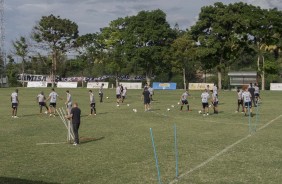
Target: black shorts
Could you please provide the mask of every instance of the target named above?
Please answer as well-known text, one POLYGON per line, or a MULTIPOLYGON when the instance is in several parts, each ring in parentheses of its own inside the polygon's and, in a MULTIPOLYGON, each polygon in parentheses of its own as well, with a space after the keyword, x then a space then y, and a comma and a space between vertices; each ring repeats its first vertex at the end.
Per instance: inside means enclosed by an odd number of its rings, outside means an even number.
POLYGON ((150 99, 149 98, 145 98, 144 100, 144 104, 150 104, 150 99))
POLYGON ((119 95, 118 93, 116 96, 117 99, 120 99, 121 97, 120 93, 119 95))
POLYGON ((259 93, 255 93, 255 97, 259 97, 261 95, 259 93))
POLYGON ((49 106, 52 107, 56 108, 56 103, 50 103, 49 106))
POLYGON ((188 100, 182 100, 182 105, 187 105, 188 104, 188 100))
POLYGON ((208 108, 209 104, 207 103, 202 103, 203 110, 204 108, 208 108))
POLYGON ((216 107, 218 106, 218 101, 214 102, 213 101, 213 106, 216 107))
POLYGON ((243 100, 239 100, 238 98, 238 105, 243 105, 243 100))
POLYGON ((14 109, 18 107, 18 103, 12 103, 12 108, 14 108, 14 109))
POLYGON ((91 108, 95 108, 95 103, 91 103, 90 106, 91 108))
POLYGON ((245 102, 245 104, 244 104, 246 108, 251 108, 252 106, 252 102, 251 101, 249 102, 245 102))
POLYGON ((43 107, 47 105, 46 104, 45 102, 39 102, 39 106, 43 107))

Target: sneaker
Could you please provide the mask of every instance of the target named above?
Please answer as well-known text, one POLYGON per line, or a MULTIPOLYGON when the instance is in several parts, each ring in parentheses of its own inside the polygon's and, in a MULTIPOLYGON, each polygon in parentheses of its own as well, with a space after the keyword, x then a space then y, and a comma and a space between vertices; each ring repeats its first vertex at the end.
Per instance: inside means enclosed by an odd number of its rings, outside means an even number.
POLYGON ((79 145, 75 142, 72 144, 75 146, 79 145))
POLYGON ((52 115, 53 114, 48 115, 51 117, 52 115))
POLYGON ((14 116, 14 118, 19 118, 16 116, 14 116))
POLYGON ((11 117, 14 118, 14 116, 11 117))
POLYGON ((94 114, 95 116, 97 115, 95 114, 94 114))
POLYGON ((209 114, 210 113, 205 114, 208 116, 209 114))

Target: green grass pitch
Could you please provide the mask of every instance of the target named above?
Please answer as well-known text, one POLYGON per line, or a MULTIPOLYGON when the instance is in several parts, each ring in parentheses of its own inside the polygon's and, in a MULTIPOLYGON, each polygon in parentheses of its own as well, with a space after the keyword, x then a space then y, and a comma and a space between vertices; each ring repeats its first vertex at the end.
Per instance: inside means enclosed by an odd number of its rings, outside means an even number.
MULTIPOLYGON (((88 89, 70 89, 74 101, 77 101, 82 111, 82 123, 80 129, 81 144, 77 147, 70 144, 44 144, 38 145, 38 143, 57 143, 66 142, 67 132, 59 117, 51 117, 39 114, 39 108, 35 98, 42 89, 35 89, 19 88, 19 96, 20 104, 18 113, 19 119, 11 119, 11 111, 10 96, 14 89, 0 89, 1 100, 0 111, 1 116, 0 141, 0 183, 49 184, 65 183, 118 184, 150 184, 158 183, 154 154, 150 134, 150 128, 152 128, 157 152, 162 183, 197 184, 234 184, 281 183, 282 179, 282 132, 282 115, 281 106, 282 92, 263 91, 259 114, 254 110, 255 116, 251 118, 251 125, 257 124, 257 131, 249 135, 249 118, 240 113, 235 113, 237 104, 235 91, 223 91, 219 93, 219 114, 204 117, 197 112, 201 109, 200 92, 192 91, 189 101, 192 112, 180 112, 178 102, 184 90, 166 91, 155 91, 154 100, 151 112, 145 112, 141 98, 141 90, 128 90, 127 100, 118 108, 115 102, 115 90, 106 88, 104 96, 104 103, 98 103, 98 91, 94 90, 96 100, 97 116, 87 116, 90 112, 88 89), (175 180, 174 123, 177 128, 177 135, 179 159, 179 181, 175 180), (138 112, 133 112, 134 107, 138 112)), ((58 107, 63 107, 66 98, 65 89, 55 89, 64 100, 58 102, 58 107)), ((51 92, 49 88, 43 89, 46 96, 51 92)))

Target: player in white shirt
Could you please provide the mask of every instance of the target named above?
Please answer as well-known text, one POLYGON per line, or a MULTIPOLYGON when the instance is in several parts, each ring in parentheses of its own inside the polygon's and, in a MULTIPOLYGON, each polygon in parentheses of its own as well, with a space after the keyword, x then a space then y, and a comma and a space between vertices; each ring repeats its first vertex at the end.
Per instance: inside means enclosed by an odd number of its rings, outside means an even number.
POLYGON ((151 103, 153 100, 152 95, 153 97, 154 91, 154 89, 152 87, 148 86, 148 90, 150 93, 150 99, 151 103))
POLYGON ((237 110, 234 112, 238 113, 241 105, 242 107, 242 112, 244 112, 244 108, 243 104, 242 93, 243 93, 242 89, 237 89, 237 110))
POLYGON ((122 90, 122 95, 121 100, 123 104, 125 98, 126 98, 127 91, 127 87, 124 87, 123 92, 122 90))
POLYGON ((212 101, 214 112, 214 114, 218 114, 218 96, 216 91, 212 91, 212 101))
POLYGON ((187 111, 189 111, 189 103, 187 98, 189 97, 187 96, 191 96, 190 95, 187 90, 181 95, 180 102, 181 100, 181 106, 180 111, 182 111, 184 105, 188 106, 187 107, 187 111))
POLYGON ((49 110, 47 106, 45 101, 46 99, 46 98, 43 91, 41 93, 37 95, 37 100, 39 104, 40 110, 41 115, 42 113, 42 109, 44 106, 47 110, 48 113, 49 110))
POLYGON ((92 91, 93 90, 89 90, 90 104, 90 106, 91 110, 89 115, 90 117, 93 113, 93 111, 95 116, 96 114, 96 105, 94 95, 92 91))
POLYGON ((256 82, 254 85, 255 92, 254 90, 255 100, 255 104, 258 105, 258 101, 261 99, 260 96, 260 90, 256 82))
POLYGON ((65 103, 67 112, 68 112, 69 115, 72 107, 72 97, 68 89, 66 92, 67 97, 66 95, 66 102, 65 103))
POLYGON ((116 97, 117 101, 115 102, 117 102, 117 106, 119 106, 120 101, 121 97, 121 88, 119 84, 116 88, 116 97))
POLYGON ((201 95, 202 106, 203 110, 202 111, 203 115, 209 115, 209 105, 208 101, 210 97, 210 96, 207 89, 205 89, 205 90, 201 95))
POLYGON ((250 92, 248 91, 248 87, 246 86, 244 86, 243 89, 244 90, 242 94, 242 98, 244 103, 245 115, 246 116, 248 115, 246 114, 248 111, 249 110, 251 117, 252 115, 252 96, 250 92))
POLYGON ((55 92, 54 87, 53 89, 52 87, 51 92, 48 97, 46 101, 50 100, 49 109, 50 116, 52 116, 52 108, 53 110, 53 116, 55 116, 56 112, 56 106, 57 98, 60 98, 62 101, 62 97, 61 99, 58 94, 55 92))
POLYGON ((19 102, 18 93, 18 89, 16 89, 11 95, 12 110, 12 118, 18 118, 17 113, 19 102))

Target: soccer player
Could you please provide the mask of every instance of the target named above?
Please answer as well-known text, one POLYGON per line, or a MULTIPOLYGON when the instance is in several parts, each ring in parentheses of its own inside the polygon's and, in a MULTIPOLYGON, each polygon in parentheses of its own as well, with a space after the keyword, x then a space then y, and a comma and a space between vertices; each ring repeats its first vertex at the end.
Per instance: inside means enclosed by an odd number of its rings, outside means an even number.
POLYGON ((122 95, 121 99, 122 103, 124 102, 127 92, 127 87, 124 87, 123 92, 122 90, 122 95))
POLYGON ((214 82, 213 90, 212 88, 213 94, 214 92, 217 96, 218 98, 218 89, 215 83, 214 82))
POLYGON ((247 111, 248 109, 250 114, 252 117, 252 96, 250 92, 248 91, 248 87, 246 86, 244 86, 243 89, 244 90, 242 94, 242 97, 244 105, 245 116, 247 116, 247 111))
POLYGON ((212 103, 214 111, 214 114, 218 114, 218 96, 216 91, 212 91, 212 103))
POLYGON ((181 100, 181 106, 180 111, 182 111, 184 105, 188 106, 187 107, 187 111, 189 111, 189 104, 187 99, 189 95, 190 97, 190 95, 187 90, 181 95, 180 102, 181 100))
POLYGON ((41 91, 41 93, 37 95, 37 100, 39 104, 40 110, 40 114, 42 114, 42 108, 45 107, 48 113, 49 109, 46 104, 46 101, 45 103, 46 98, 43 91, 41 91))
POLYGON ((208 100, 210 97, 210 96, 207 89, 206 88, 202 94, 201 93, 202 107, 203 108, 202 112, 204 116, 207 115, 209 115, 209 105, 208 100))
POLYGON ((61 99, 57 93, 56 94, 54 87, 53 89, 52 87, 51 92, 48 97, 46 101, 50 100, 49 109, 50 116, 52 116, 52 108, 53 110, 53 115, 55 118, 56 111, 56 107, 57 97, 61 99))
POLYGON ((72 107, 72 97, 68 89, 66 92, 67 97, 66 95, 66 102, 65 103, 67 112, 69 115, 72 107))
POLYGON ((117 102, 117 106, 119 106, 120 101, 121 97, 121 88, 119 84, 116 88, 116 97, 117 101, 115 102, 117 102))
POLYGON ((152 95, 153 97, 154 91, 154 89, 152 87, 148 86, 148 90, 150 93, 150 99, 151 103, 153 100, 152 95))
POLYGON ((238 113, 239 111, 241 105, 242 107, 242 114, 244 111, 244 109, 242 95, 242 89, 239 89, 238 87, 237 92, 237 111, 234 112, 238 113))
POLYGON ((99 89, 99 91, 100 103, 104 102, 103 101, 103 91, 104 83, 102 83, 99 89))
POLYGON ((96 115, 96 111, 95 102, 94 94, 93 94, 92 90, 89 90, 90 102, 90 104, 91 110, 89 115, 91 116, 93 113, 94 111, 94 115, 96 115))
POLYGON ((258 105, 258 101, 261 99, 260 96, 260 91, 258 86, 256 82, 254 85, 255 92, 254 90, 255 100, 255 104, 258 105))
POLYGON ((17 113, 19 102, 18 93, 18 89, 16 89, 11 95, 12 110, 12 118, 18 118, 17 113))
POLYGON ((254 92, 255 92, 255 88, 254 88, 252 83, 251 82, 249 87, 248 88, 249 93, 250 91, 251 97, 251 101, 252 101, 254 106, 256 107, 255 101, 255 97, 254 92))
POLYGON ((144 101, 144 108, 145 112, 150 110, 150 92, 149 92, 147 87, 145 87, 143 93, 142 93, 144 101))

